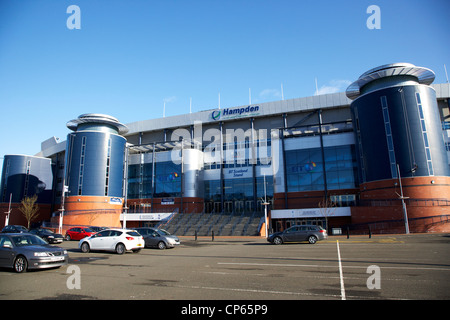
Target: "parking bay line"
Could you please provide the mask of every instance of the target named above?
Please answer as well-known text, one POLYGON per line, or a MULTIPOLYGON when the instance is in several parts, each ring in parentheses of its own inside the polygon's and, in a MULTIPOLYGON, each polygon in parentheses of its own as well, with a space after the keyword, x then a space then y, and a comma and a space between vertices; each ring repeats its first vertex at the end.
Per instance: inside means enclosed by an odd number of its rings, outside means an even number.
MULTIPOLYGON (((229 262, 218 262, 217 265, 236 265, 259 266, 264 266, 287 267, 305 267, 328 268, 337 268, 337 265, 331 265, 297 264, 285 264, 255 263, 251 263, 229 262)), ((445 271, 450 271, 450 268, 426 267, 403 267, 405 266, 397 267, 383 266, 382 269, 388 269, 411 270, 422 270, 445 271)), ((370 264, 369 262, 367 266, 349 266, 345 265, 345 268, 356 269, 366 269, 370 264)))
POLYGON ((345 293, 345 289, 344 284, 342 267, 341 258, 340 254, 339 241, 336 241, 337 245, 337 249, 339 268, 340 281, 341 291, 341 298, 342 300, 346 300, 345 293))

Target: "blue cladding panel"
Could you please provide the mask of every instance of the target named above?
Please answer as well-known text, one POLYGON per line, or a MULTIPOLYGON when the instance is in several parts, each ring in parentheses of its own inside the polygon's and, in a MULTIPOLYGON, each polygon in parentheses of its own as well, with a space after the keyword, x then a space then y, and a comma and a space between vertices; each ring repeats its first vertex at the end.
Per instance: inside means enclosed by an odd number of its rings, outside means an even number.
POLYGON ((50 159, 23 155, 5 155, 4 159, 0 193, 1 198, 1 202, 9 202, 10 194, 13 194, 12 202, 18 203, 26 196, 30 197, 36 194, 38 195, 37 203, 51 203, 52 198, 53 172, 50 159))
POLYGON ((68 151, 69 156, 67 185, 69 186, 69 196, 81 195, 94 196, 105 196, 122 197, 123 168, 125 144, 126 139, 118 135, 101 132, 77 132, 69 134, 68 139, 68 151))
POLYGON ((409 85, 392 87, 375 91, 364 95, 354 100, 351 106, 353 113, 358 115, 358 119, 364 164, 359 166, 364 168, 366 181, 373 181, 393 178, 390 162, 389 149, 383 117, 383 110, 380 100, 382 96, 386 97, 389 115, 390 127, 392 134, 394 155, 396 163, 399 164, 402 177, 435 175, 440 176, 450 176, 446 152, 442 137, 442 133, 435 92, 432 88, 424 85, 409 85), (420 94, 421 109, 419 107, 416 92, 420 94), (430 156, 432 164, 430 168, 430 156))

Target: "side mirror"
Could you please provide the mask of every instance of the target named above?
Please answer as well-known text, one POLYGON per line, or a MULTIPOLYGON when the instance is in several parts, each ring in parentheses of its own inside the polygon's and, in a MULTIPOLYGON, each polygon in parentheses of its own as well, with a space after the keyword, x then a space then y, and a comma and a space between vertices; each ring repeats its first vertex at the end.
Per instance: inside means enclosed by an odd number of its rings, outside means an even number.
POLYGON ((3 248, 12 248, 12 245, 10 244, 5 243, 3 246, 3 248))

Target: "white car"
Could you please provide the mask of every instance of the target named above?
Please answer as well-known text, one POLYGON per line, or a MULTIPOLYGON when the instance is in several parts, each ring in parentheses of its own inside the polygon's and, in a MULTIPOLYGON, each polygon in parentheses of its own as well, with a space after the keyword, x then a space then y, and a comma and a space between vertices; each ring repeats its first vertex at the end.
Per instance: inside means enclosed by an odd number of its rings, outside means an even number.
POLYGON ((125 229, 108 229, 99 232, 93 235, 80 240, 79 245, 78 245, 82 252, 87 253, 91 250, 102 250, 115 252, 119 254, 123 254, 127 251, 139 252, 145 245, 143 237, 137 232, 133 230, 125 229))

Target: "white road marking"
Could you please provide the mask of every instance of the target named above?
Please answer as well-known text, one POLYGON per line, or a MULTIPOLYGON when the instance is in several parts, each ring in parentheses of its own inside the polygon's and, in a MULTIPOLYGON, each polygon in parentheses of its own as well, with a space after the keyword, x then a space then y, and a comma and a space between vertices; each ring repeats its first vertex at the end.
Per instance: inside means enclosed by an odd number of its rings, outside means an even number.
POLYGON ((338 262, 339 266, 340 281, 341 289, 341 298, 342 300, 346 300, 344 283, 342 266, 340 252, 339 244, 338 240, 336 241, 337 245, 338 262))
MULTIPOLYGON (((259 266, 265 266, 288 267, 305 267, 326 268, 336 268, 336 265, 325 265, 303 264, 280 264, 258 263, 250 263, 228 262, 219 262, 216 264, 223 265, 236 265, 259 266)), ((423 267, 402 267, 404 266, 397 267, 383 266, 382 269, 388 269, 411 270, 425 270, 446 271, 450 271, 450 268, 445 268, 423 267)), ((346 266, 346 268, 358 269, 362 269, 366 270, 369 263, 368 261, 366 266, 346 266)), ((346 259, 341 259, 344 260, 346 259)))

